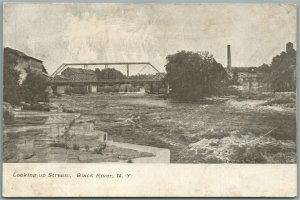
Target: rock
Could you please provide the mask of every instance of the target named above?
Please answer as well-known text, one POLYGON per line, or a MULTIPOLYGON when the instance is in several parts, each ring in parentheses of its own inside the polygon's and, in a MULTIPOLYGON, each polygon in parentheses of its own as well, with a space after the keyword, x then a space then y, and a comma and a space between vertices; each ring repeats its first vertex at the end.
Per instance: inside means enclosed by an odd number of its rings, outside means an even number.
POLYGON ((9 103, 5 102, 3 104, 3 117, 5 122, 13 119, 14 117, 14 112, 12 107, 9 103))
POLYGON ((21 102, 20 103, 20 104, 24 110, 30 110, 31 109, 31 105, 30 104, 23 101, 21 102))
POLYGON ((49 104, 50 108, 50 111, 54 111, 61 112, 63 111, 62 105, 59 105, 55 103, 51 103, 49 104))
POLYGON ((11 141, 7 141, 7 138, 4 143, 3 141, 3 161, 6 162, 17 157, 18 151, 17 146, 11 141))
POLYGON ((212 146, 219 146, 219 143, 215 142, 210 142, 209 145, 212 146))
POLYGON ((127 156, 121 155, 118 156, 119 159, 123 159, 123 160, 127 159, 127 156))
POLYGON ((25 159, 29 159, 33 157, 34 155, 35 157, 35 153, 34 149, 27 149, 22 151, 20 156, 22 157, 20 158, 27 160, 25 159))
POLYGON ((13 110, 16 111, 22 111, 23 107, 21 106, 13 106, 13 110))
POLYGON ((31 104, 31 110, 44 111, 50 111, 50 105, 47 103, 42 103, 40 102, 36 104, 31 104))
POLYGON ((23 101, 19 103, 21 104, 19 105, 24 106, 30 106, 30 104, 23 101))
POLYGON ((75 113, 76 112, 75 109, 70 108, 62 107, 62 111, 66 113, 75 113))

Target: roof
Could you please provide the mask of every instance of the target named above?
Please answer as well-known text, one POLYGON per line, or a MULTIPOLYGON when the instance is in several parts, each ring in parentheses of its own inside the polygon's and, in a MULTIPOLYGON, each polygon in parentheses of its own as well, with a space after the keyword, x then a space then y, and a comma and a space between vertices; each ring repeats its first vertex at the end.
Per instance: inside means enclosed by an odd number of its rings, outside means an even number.
POLYGON ((5 46, 4 51, 8 51, 16 55, 17 56, 29 59, 32 59, 38 62, 41 62, 42 64, 43 61, 33 57, 26 55, 25 53, 18 50, 7 47, 6 48, 5 46))
POLYGON ((62 75, 56 75, 54 78, 54 80, 68 80, 68 78, 62 75))
POLYGON ((71 68, 69 67, 62 72, 62 73, 66 71, 70 71, 78 74, 90 74, 95 75, 95 71, 86 69, 76 68, 71 68))

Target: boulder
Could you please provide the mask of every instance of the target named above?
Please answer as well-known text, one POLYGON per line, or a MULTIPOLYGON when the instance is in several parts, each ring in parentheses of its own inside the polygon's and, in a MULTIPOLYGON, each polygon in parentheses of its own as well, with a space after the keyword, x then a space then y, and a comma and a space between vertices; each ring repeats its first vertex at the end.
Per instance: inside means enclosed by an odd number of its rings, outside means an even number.
POLYGON ((62 107, 62 112, 69 113, 75 113, 76 112, 75 109, 68 107, 62 107))
POLYGON ((54 111, 61 112, 63 111, 63 109, 62 105, 59 105, 55 103, 51 103, 49 104, 50 108, 50 111, 54 111))
POLYGON ((23 101, 21 102, 20 103, 20 104, 24 110, 30 110, 31 106, 30 104, 23 101))
POLYGON ((50 107, 49 103, 40 102, 36 104, 31 104, 31 110, 42 111, 50 111, 50 107))
POLYGON ((12 105, 6 102, 4 102, 3 105, 3 115, 4 121, 8 121, 13 119, 14 117, 13 107, 11 106, 12 105))

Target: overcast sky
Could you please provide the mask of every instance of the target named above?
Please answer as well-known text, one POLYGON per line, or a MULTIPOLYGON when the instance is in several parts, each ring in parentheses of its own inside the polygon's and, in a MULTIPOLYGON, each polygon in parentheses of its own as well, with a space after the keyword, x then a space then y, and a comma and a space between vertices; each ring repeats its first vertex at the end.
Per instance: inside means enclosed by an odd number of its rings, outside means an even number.
POLYGON ((273 56, 285 50, 285 44, 290 41, 296 44, 296 6, 289 4, 5 4, 4 9, 4 46, 17 49, 29 55, 42 60, 48 71, 52 72, 64 62, 94 61, 105 62, 148 61, 163 71, 167 55, 175 53, 181 50, 200 51, 206 50, 213 54, 217 61, 226 66, 226 44, 232 44, 232 66, 256 66, 266 63, 270 63, 273 56))

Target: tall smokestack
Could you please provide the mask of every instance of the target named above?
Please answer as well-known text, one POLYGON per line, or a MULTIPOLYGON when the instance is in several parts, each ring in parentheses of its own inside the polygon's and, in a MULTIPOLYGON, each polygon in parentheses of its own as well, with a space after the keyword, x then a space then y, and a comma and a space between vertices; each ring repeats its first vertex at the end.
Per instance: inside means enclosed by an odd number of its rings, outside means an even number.
POLYGON ((231 69, 231 46, 229 45, 227 45, 227 68, 230 69, 231 69))

